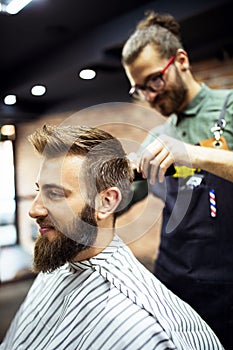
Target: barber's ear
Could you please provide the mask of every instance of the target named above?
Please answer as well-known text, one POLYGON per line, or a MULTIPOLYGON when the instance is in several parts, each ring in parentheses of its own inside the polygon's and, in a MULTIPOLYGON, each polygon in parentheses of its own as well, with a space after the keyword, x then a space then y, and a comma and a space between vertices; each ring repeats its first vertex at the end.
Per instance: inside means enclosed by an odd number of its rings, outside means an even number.
POLYGON ((120 190, 116 187, 111 187, 101 192, 98 196, 96 209, 97 213, 97 219, 102 220, 106 219, 108 216, 113 214, 113 213, 117 208, 121 201, 122 197, 120 190))
POLYGON ((187 71, 190 67, 189 59, 188 56, 187 52, 183 49, 178 49, 177 52, 176 57, 176 61, 179 65, 181 71, 187 71))

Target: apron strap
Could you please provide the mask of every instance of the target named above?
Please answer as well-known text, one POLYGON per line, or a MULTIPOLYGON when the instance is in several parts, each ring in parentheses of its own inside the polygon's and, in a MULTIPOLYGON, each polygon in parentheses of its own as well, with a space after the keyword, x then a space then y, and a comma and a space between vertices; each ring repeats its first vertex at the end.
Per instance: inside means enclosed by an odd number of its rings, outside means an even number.
POLYGON ((225 121, 224 116, 226 111, 227 105, 228 102, 230 97, 233 93, 233 92, 231 92, 227 95, 222 108, 220 114, 217 124, 217 126, 221 128, 222 130, 225 126, 225 121))

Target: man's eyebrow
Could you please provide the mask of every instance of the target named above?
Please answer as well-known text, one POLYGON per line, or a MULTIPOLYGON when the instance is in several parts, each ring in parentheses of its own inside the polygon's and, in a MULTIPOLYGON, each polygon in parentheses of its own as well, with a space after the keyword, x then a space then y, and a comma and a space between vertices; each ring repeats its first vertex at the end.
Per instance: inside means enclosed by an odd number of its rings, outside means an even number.
POLYGON ((52 189, 57 189, 65 191, 66 190, 63 186, 56 184, 52 183, 50 184, 46 184, 41 187, 44 189, 49 189, 54 188, 52 189))
MULTIPOLYGON (((68 190, 63 187, 63 186, 52 183, 50 184, 46 184, 42 186, 42 189, 46 190, 47 189, 51 189, 51 188, 55 189, 64 190, 62 191, 68 190)), ((36 182, 35 184, 38 189, 40 188, 39 184, 36 182)))

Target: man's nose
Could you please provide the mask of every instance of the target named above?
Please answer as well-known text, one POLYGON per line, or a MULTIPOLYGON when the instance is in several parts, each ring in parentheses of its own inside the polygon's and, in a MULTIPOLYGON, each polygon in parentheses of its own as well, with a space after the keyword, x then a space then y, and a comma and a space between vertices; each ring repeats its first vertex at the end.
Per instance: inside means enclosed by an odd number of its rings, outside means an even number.
POLYGON ((154 100, 158 94, 158 92, 156 91, 148 91, 150 90, 146 91, 145 97, 146 101, 150 103, 154 102, 154 100))
POLYGON ((38 194, 35 199, 34 199, 31 207, 29 211, 29 216, 33 218, 44 217, 48 215, 48 211, 44 205, 41 194, 38 194))

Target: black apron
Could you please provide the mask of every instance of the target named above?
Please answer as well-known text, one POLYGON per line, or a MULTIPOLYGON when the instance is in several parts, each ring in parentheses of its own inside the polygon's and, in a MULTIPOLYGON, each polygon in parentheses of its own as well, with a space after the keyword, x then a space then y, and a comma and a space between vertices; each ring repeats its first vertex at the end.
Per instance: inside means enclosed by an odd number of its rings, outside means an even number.
MULTIPOLYGON (((216 333, 226 350, 233 350, 233 183, 205 171, 197 171, 189 178, 181 178, 167 177, 163 186, 157 184, 151 188, 152 193, 162 198, 165 202, 159 255, 155 264, 155 276, 176 294, 191 305, 206 321, 216 333)), ((228 101, 232 93, 230 91, 225 100, 216 127, 220 129, 224 128, 224 117, 228 101)))
POLYGON ((188 180, 195 178, 195 173, 191 178, 181 179, 167 176, 163 189, 155 185, 151 190, 155 194, 165 198, 166 204, 163 211, 163 219, 161 241, 159 253, 155 266, 155 275, 160 280, 170 289, 194 308, 213 329, 227 349, 233 349, 233 229, 233 183, 201 170, 197 175, 202 183, 187 187, 188 180), (212 211, 213 203, 216 211, 212 211), (214 193, 214 202, 211 194, 214 193))

